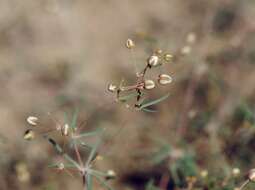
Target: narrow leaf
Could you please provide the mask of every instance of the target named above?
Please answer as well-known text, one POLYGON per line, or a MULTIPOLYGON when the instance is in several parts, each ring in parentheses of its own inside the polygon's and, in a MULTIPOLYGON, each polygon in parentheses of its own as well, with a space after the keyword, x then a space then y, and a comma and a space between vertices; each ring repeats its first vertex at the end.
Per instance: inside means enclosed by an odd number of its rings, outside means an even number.
POLYGON ((71 124, 71 128, 74 129, 77 127, 77 121, 79 109, 77 108, 74 113, 72 119, 71 124))
POLYGON ((156 104, 161 102, 162 101, 163 101, 168 98, 170 94, 169 93, 165 95, 158 99, 151 101, 147 103, 142 104, 140 108, 141 110, 145 108, 156 104))
POLYGON ((105 181, 105 180, 100 177, 96 175, 94 175, 97 180, 98 180, 100 184, 106 188, 108 190, 115 190, 113 188, 108 185, 105 181))
POLYGON ((92 180, 92 176, 89 174, 87 175, 86 176, 86 182, 87 190, 92 190, 92 182, 93 184, 92 180))
POLYGON ((95 131, 90 132, 82 133, 76 136, 73 137, 76 139, 86 137, 95 136, 101 133, 102 133, 103 129, 99 128, 101 129, 98 129, 95 131))

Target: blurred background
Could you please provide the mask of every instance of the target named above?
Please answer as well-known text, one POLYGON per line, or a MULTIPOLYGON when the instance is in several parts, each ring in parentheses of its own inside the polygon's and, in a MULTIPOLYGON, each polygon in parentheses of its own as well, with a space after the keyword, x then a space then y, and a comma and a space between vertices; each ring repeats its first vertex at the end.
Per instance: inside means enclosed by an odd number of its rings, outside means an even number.
POLYGON ((32 142, 24 141, 23 135, 28 126, 25 119, 30 115, 36 115, 46 128, 54 126, 51 117, 63 119, 64 112, 71 113, 79 107, 79 123, 87 119, 84 129, 90 131, 99 127, 107 128, 106 143, 101 146, 100 150, 104 159, 95 164, 101 170, 113 169, 118 177, 109 183, 115 189, 129 190, 133 189, 142 190, 152 179, 156 186, 169 190, 187 187, 187 177, 196 176, 196 178, 206 177, 212 186, 202 181, 199 189, 217 189, 215 186, 230 189, 242 182, 247 171, 255 166, 254 150, 255 146, 255 51, 255 2, 251 0, 156 0, 130 0, 126 1, 110 0, 0 0, 0 82, 1 86, 0 103, 0 190, 28 190, 82 189, 81 178, 73 178, 65 173, 48 168, 49 164, 59 159, 50 145, 41 138, 37 138, 32 142), (131 37, 135 42, 134 56, 140 69, 146 64, 146 58, 157 48, 172 54, 183 50, 186 55, 165 66, 163 72, 173 76, 173 81, 169 86, 157 88, 149 93, 151 99, 156 98, 169 92, 171 97, 155 106, 157 113, 149 113, 133 111, 114 101, 114 96, 106 90, 110 82, 118 83, 123 77, 128 85, 135 75, 130 52, 125 47, 125 41, 131 37), (232 179, 233 168, 240 169, 240 176, 229 184, 232 179), (50 118, 46 112, 51 112, 50 118))

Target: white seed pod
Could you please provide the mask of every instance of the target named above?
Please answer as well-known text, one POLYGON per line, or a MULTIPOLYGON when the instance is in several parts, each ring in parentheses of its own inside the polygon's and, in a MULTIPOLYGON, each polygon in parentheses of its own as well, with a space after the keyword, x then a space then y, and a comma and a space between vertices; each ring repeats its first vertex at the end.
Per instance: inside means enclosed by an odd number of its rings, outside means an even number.
POLYGON ((65 167, 64 163, 60 162, 62 163, 59 163, 57 167, 58 167, 59 170, 63 170, 65 167))
POLYGON ((27 129, 29 130, 26 130, 23 137, 24 139, 29 141, 34 139, 35 135, 33 131, 31 129, 27 129))
POLYGON ((155 55, 153 55, 149 57, 147 61, 147 62, 150 67, 154 67, 159 65, 159 57, 155 55))
POLYGON ((106 178, 105 176, 106 180, 114 179, 116 177, 116 173, 112 170, 108 170, 106 174, 106 178))
POLYGON ((240 169, 238 168, 233 168, 232 170, 232 174, 235 178, 236 177, 240 175, 240 169))
POLYGON ((62 132, 64 136, 68 136, 69 132, 69 125, 67 124, 66 123, 63 127, 63 131, 62 132))
POLYGON ((164 55, 164 60, 168 62, 172 60, 173 59, 173 55, 172 55, 168 53, 164 55))
POLYGON ((30 125, 35 126, 37 125, 38 118, 34 116, 29 116, 27 119, 27 121, 30 125))
POLYGON ((162 85, 164 85, 168 84, 172 82, 172 77, 166 74, 160 74, 158 78, 158 82, 162 85))
POLYGON ((135 47, 135 44, 133 40, 132 39, 128 39, 126 42, 126 47, 129 49, 131 49, 135 47))
POLYGON ((145 80, 144 83, 144 88, 148 90, 153 89, 155 86, 155 84, 153 80, 145 80))
POLYGON ((248 174, 248 178, 251 182, 255 182, 255 169, 251 169, 248 174))
POLYGON ((191 51, 191 47, 187 45, 188 46, 184 46, 181 50, 181 53, 184 55, 186 55, 190 53, 191 51))
POLYGON ((113 84, 109 84, 108 87, 108 91, 113 92, 115 92, 117 90, 117 86, 113 84))
POLYGON ((203 170, 200 172, 200 176, 203 178, 206 178, 208 175, 208 170, 203 170))

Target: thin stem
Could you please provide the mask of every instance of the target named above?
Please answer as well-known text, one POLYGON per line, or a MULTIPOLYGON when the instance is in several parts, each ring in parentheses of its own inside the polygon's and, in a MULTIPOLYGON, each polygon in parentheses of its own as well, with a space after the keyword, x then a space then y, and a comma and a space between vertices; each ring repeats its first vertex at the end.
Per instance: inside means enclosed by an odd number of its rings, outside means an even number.
POLYGON ((244 189, 246 185, 251 181, 247 180, 240 186, 239 190, 240 190, 244 189))
POLYGON ((133 49, 130 49, 131 54, 131 58, 134 65, 136 77, 139 73, 138 72, 138 69, 136 61, 134 54, 133 49))
POLYGON ((74 147, 77 158, 79 163, 80 163, 81 167, 83 167, 83 164, 80 153, 77 146, 76 142, 74 142, 74 147))

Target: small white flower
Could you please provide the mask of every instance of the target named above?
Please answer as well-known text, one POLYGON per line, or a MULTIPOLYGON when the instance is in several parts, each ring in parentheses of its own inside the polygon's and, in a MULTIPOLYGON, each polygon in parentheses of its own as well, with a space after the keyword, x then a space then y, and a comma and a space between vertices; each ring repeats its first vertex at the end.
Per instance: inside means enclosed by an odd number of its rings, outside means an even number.
POLYGON ((36 126, 37 124, 38 118, 34 116, 30 116, 27 118, 27 122, 31 125, 36 126))
POLYGON ((149 66, 154 67, 158 65, 159 65, 159 57, 155 55, 153 55, 149 57, 147 62, 149 66))

